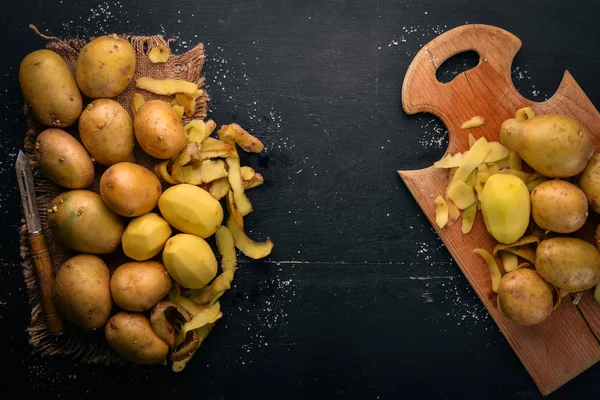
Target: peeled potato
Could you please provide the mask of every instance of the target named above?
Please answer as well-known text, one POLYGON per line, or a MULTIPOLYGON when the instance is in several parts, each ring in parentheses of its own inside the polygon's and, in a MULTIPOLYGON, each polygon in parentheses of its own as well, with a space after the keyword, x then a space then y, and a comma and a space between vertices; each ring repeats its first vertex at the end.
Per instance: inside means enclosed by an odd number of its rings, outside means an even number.
POLYGON ((171 235, 172 231, 171 227, 168 222, 156 213, 150 212, 131 220, 124 232, 122 238, 122 245, 125 255, 137 261, 147 260, 159 254, 164 245, 171 235))

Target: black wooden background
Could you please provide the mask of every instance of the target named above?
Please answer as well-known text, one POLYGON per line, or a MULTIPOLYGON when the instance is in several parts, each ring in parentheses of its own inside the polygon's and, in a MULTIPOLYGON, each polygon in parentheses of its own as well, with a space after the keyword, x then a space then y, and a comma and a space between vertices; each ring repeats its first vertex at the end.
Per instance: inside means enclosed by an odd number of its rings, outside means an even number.
MULTIPOLYGON (((406 116, 400 102, 402 79, 411 60, 420 47, 442 32, 465 23, 483 23, 500 26, 520 37, 524 44, 513 65, 514 84, 524 96, 538 101, 550 97, 568 68, 596 106, 600 103, 598 27, 600 22, 600 4, 597 0, 565 1, 388 0, 254 1, 144 0, 70 1, 64 0, 3 0, 0 4, 0 223, 4 228, 1 246, 0 304, 2 383, 23 398, 77 398, 280 399, 395 399, 399 398, 468 399, 540 399, 536 387, 397 175, 395 170, 426 167, 444 154, 448 136, 441 123, 429 115, 406 116), (225 315, 187 369, 178 375, 163 367, 106 367, 75 364, 69 360, 45 360, 33 355, 26 334, 29 312, 18 255, 19 200, 13 164, 24 139, 25 123, 17 78, 18 65, 26 54, 45 45, 27 26, 32 23, 47 35, 88 37, 106 33, 163 34, 177 39, 172 48, 179 53, 202 41, 206 46, 208 59, 206 70, 213 119, 219 124, 235 121, 257 134, 267 146, 266 156, 247 159, 266 177, 266 184, 249 195, 257 209, 246 221, 253 237, 263 240, 268 234, 276 244, 273 254, 262 263, 241 262, 234 288, 221 300, 225 315)), ((596 365, 549 397, 554 400, 597 396, 600 367, 596 365)), ((446 78, 474 60, 468 58, 451 63, 441 75, 446 78)))

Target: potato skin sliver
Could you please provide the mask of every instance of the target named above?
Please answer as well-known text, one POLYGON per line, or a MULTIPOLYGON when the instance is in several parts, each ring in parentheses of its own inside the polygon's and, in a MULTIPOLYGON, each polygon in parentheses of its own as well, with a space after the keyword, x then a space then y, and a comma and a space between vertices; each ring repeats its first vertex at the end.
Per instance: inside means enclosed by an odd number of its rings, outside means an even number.
POLYGON ((227 226, 231 232, 234 238, 235 246, 247 256, 254 259, 260 259, 268 256, 271 252, 274 245, 269 237, 265 242, 256 242, 249 238, 240 226, 236 222, 230 215, 227 222, 227 226))
POLYGON ((499 267, 496 260, 487 250, 478 248, 473 250, 473 252, 480 255, 486 263, 490 271, 492 282, 492 289, 494 293, 498 293, 500 282, 502 275, 499 267))

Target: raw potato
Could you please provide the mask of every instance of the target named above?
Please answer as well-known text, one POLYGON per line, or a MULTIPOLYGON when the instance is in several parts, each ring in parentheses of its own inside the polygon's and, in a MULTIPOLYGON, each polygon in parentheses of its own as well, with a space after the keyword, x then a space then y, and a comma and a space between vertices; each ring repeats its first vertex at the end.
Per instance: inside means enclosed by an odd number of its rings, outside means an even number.
POLYGON ((108 167, 119 162, 134 161, 133 153, 134 147, 134 142, 133 123, 129 114, 119 103, 111 99, 97 99, 88 104, 82 113, 79 122, 79 132, 81 141, 86 149, 99 165, 108 167))
POLYGON ((169 273, 178 284, 185 288, 194 289, 199 289, 205 286, 216 276, 217 270, 217 261, 213 252, 209 244, 203 239, 197 236, 188 234, 178 234, 169 239, 165 245, 163 252, 163 263, 169 273))
POLYGON ((110 318, 105 327, 105 336, 108 344, 113 350, 127 360, 136 364, 159 364, 165 361, 169 349, 168 345, 164 342, 155 334, 147 317, 140 313, 121 311, 110 318))
POLYGON ((72 136, 68 133, 60 129, 50 128, 41 132, 36 139, 35 151, 35 155, 41 169, 48 178, 59 185, 69 189, 81 189, 89 187, 92 183, 95 175, 94 166, 90 157, 83 146, 72 136))
POLYGON ((476 116, 474 117, 473 117, 469 120, 462 123, 461 126, 462 129, 468 129, 478 127, 483 125, 485 120, 482 116, 476 116))
POLYGON ((159 254, 172 233, 171 226, 162 217, 155 213, 151 212, 133 219, 127 226, 122 236, 122 245, 125 255, 135 260, 140 261, 147 260, 159 254))
POLYGON ((588 215, 588 201, 584 192, 574 185, 566 181, 560 180, 551 180, 540 184, 531 192, 531 211, 533 219, 540 228, 550 231, 560 233, 571 233, 576 231, 584 225, 588 215))
POLYGON ((504 275, 500 282, 497 299, 499 309, 506 317, 521 325, 535 325, 540 323, 547 319, 551 314, 553 310, 554 304, 552 291, 549 286, 534 270, 526 268, 521 268, 504 275))
POLYGON ((498 242, 505 243, 510 243, 514 242, 524 235, 529 225, 530 217, 530 195, 526 186, 522 180, 512 175, 504 174, 497 174, 489 177, 485 185, 480 199, 482 212, 487 230, 498 242))
POLYGON ((140 107, 135 115, 134 122, 134 128, 135 136, 141 148, 148 154, 156 158, 163 159, 169 159, 175 156, 185 147, 186 139, 182 122, 173 109, 168 103, 160 100, 151 100, 146 102, 140 107))
POLYGON ((120 244, 122 234, 125 228, 122 219, 105 205, 99 194, 88 190, 70 190, 62 193, 55 197, 51 203, 48 212, 48 225, 60 243, 73 250, 84 253, 101 254, 108 254, 115 250, 120 244))
POLYGON ((115 97, 126 89, 133 77, 136 65, 136 57, 134 49, 128 41, 113 34, 96 38, 87 43, 79 53, 76 63, 76 78, 77 84, 83 93, 90 98, 111 98, 115 97))
POLYGON ((52 127, 65 128, 70 126, 76 122, 82 110, 82 98, 74 78, 63 58, 53 51, 44 49, 35 51, 29 54, 22 60, 19 70, 19 79, 20 89, 26 103, 30 107, 29 111, 36 120, 44 125, 52 127))
POLYGON ((562 115, 542 115, 526 120, 509 119, 503 122, 501 127, 500 138, 501 143, 518 154, 526 163, 539 173, 550 178, 563 178, 572 177, 583 171, 593 153, 593 142, 592 137, 575 119, 562 115))
POLYGON ((110 274, 106 265, 99 257, 87 254, 80 254, 66 261, 61 267, 55 278, 54 287, 54 294, 57 308, 60 314, 73 324, 85 330, 92 330, 103 327, 110 316, 112 306, 111 292, 109 287, 110 274))
POLYGON ((178 184, 166 189, 160 197, 158 202, 158 206, 163 217, 172 226, 182 232, 196 235, 202 238, 206 238, 214 234, 221 224, 223 220, 223 210, 221 205, 218 200, 214 199, 207 191, 197 186, 188 184, 178 184))
POLYGON ((150 50, 148 54, 149 59, 153 63, 165 63, 168 61, 170 54, 169 48, 163 45, 158 45, 150 50))
POLYGON ((557 237, 541 241, 536 250, 535 267, 541 277, 556 287, 573 293, 583 291, 591 288, 597 285, 600 280, 600 252, 597 247, 579 238, 567 237, 557 237))
POLYGON ((104 172, 100 180, 100 194, 104 202, 111 210, 120 215, 128 217, 136 217, 147 213, 156 207, 159 198, 162 192, 162 186, 158 178, 153 172, 142 166, 134 163, 122 162, 113 165, 104 172))
POLYGON ((589 161, 583 172, 580 176, 578 182, 579 188, 583 191, 586 196, 590 206, 595 212, 600 213, 600 153, 596 153, 589 161))
POLYGON ((110 280, 110 291, 113 299, 116 305, 125 310, 142 312, 150 309, 166 296, 170 292, 172 285, 172 281, 166 269, 161 263, 154 261, 144 261, 140 262, 129 262, 121 265, 114 271, 110 280))
POLYGON ((136 87, 161 95, 172 95, 178 93, 183 93, 194 94, 198 89, 198 84, 182 80, 172 79, 156 79, 148 77, 141 77, 136 80, 136 87))

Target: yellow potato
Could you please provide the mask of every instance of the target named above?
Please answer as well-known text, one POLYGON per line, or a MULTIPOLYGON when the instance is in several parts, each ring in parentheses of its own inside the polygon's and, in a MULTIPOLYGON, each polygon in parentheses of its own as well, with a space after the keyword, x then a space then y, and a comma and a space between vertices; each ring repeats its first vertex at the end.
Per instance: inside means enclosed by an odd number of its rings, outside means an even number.
POLYGON ((527 268, 520 268, 503 276, 500 282, 497 299, 499 309, 506 317, 521 325, 533 325, 541 323, 549 317, 553 310, 554 304, 552 291, 549 286, 534 270, 527 268))
POLYGON ((147 213, 156 207, 159 198, 162 192, 162 186, 158 178, 153 172, 142 166, 134 163, 124 162, 120 162, 107 169, 103 174, 100 180, 100 194, 104 202, 111 210, 120 215, 130 217, 136 217, 147 213))
POLYGON ((105 326, 105 333, 106 341, 113 350, 127 360, 137 364, 157 364, 164 363, 169 350, 169 346, 155 334, 148 318, 141 313, 133 312, 121 311, 110 318, 105 326))
POLYGON ((62 193, 55 197, 51 203, 48 212, 48 225, 60 243, 73 250, 84 253, 101 254, 107 254, 112 252, 120 245, 121 237, 125 227, 122 219, 104 204, 99 194, 88 190, 71 190, 62 193))
POLYGON ((142 312, 150 309, 166 296, 170 292, 172 285, 172 281, 167 271, 163 265, 156 261, 143 261, 141 262, 130 262, 120 265, 113 273, 110 279, 110 291, 115 304, 122 309, 129 311, 135 311, 142 312))
POLYGON ((70 126, 76 122, 82 110, 82 98, 74 78, 65 61, 55 52, 44 49, 35 51, 29 54, 22 60, 19 70, 19 79, 20 89, 25 101, 29 105, 31 114, 41 124, 52 127, 65 128, 70 126))
POLYGON ((556 179, 547 181, 536 186, 531 193, 531 211, 533 219, 540 228, 550 231, 560 233, 571 233, 576 231, 584 225, 588 215, 588 201, 584 192, 574 185, 566 181, 556 179))
POLYGON ((218 200, 214 199, 207 191, 197 186, 188 184, 178 184, 166 189, 160 197, 158 201, 158 207, 164 219, 172 226, 182 232, 196 235, 202 238, 206 238, 214 234, 221 224, 223 219, 223 210, 221 205, 218 200))
POLYGON ((92 330, 103 327, 110 316, 112 308, 112 302, 109 284, 110 274, 106 265, 99 257, 87 254, 80 254, 66 261, 61 267, 56 276, 53 290, 57 308, 60 314, 77 327, 87 330, 92 330))
POLYGON ((35 155, 41 169, 48 178, 59 185, 69 189, 81 189, 89 187, 92 183, 95 175, 94 166, 90 157, 81 143, 68 133, 60 129, 50 128, 41 132, 36 139, 35 151, 35 155))
POLYGON ((97 99, 88 104, 82 113, 79 122, 79 133, 81 141, 90 154, 98 164, 108 167, 117 163, 127 161, 133 162, 134 138, 133 127, 133 123, 127 111, 116 101, 109 99, 97 99))
POLYGON ((197 236, 188 234, 178 234, 169 239, 165 245, 163 252, 163 263, 169 273, 178 284, 185 288, 194 289, 199 289, 205 286, 216 276, 217 270, 217 260, 209 244, 203 239, 197 236))
POLYGON ((501 127, 500 138, 502 144, 514 151, 530 166, 539 173, 549 178, 563 178, 575 176, 583 171, 593 153, 593 142, 592 137, 575 119, 562 115, 540 115, 530 119, 520 120, 515 118, 504 121, 501 127))
POLYGON ((147 260, 159 254, 172 232, 170 225, 161 217, 155 213, 151 212, 133 219, 127 226, 122 236, 122 245, 125 255, 135 260, 140 261, 147 260))
POLYGON ((554 285, 556 288, 565 290, 572 293, 586 290, 592 288, 600 282, 600 252, 597 247, 581 239, 572 237, 556 237, 541 241, 537 247, 535 259, 535 267, 542 278, 554 285))
POLYGON ((87 43, 79 53, 76 63, 76 78, 77 84, 83 93, 90 98, 113 98, 125 90, 131 81, 135 72, 136 62, 136 57, 134 49, 128 41, 113 34, 98 37, 87 43))
POLYGON ((579 188, 583 191, 589 203, 589 205, 595 212, 600 213, 600 153, 596 153, 589 161, 585 169, 579 177, 578 184, 579 188))
POLYGON ((156 158, 163 159, 169 159, 177 155, 186 146, 186 138, 182 122, 173 109, 168 103, 160 100, 150 100, 141 105, 135 114, 134 123, 134 130, 135 136, 141 148, 148 154, 156 158))
POLYGON ((511 243, 519 239, 526 231, 529 225, 530 219, 530 194, 524 182, 516 176, 507 174, 496 174, 489 177, 484 186, 481 197, 481 208, 487 230, 498 242, 505 243, 511 243))

